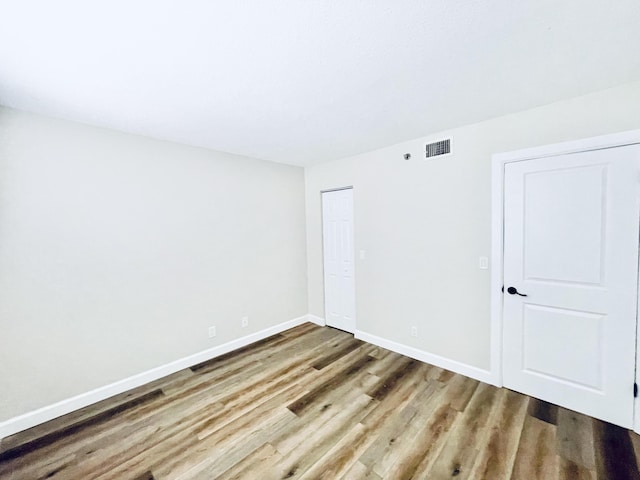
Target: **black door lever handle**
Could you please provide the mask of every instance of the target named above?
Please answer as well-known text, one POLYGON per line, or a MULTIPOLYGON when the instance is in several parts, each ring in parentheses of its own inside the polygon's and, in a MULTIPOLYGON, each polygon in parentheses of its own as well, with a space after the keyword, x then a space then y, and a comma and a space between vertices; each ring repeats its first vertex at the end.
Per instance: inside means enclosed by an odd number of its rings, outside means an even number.
POLYGON ((508 287, 507 292, 512 295, 517 294, 517 295, 525 297, 529 295, 519 293, 515 287, 508 287))

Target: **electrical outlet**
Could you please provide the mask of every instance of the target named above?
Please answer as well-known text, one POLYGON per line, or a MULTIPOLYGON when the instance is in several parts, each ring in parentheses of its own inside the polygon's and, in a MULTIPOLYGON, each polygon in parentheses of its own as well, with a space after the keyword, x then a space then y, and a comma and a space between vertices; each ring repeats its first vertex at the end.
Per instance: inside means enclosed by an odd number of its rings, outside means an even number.
POLYGON ((208 329, 208 334, 209 338, 212 338, 216 336, 216 327, 214 326, 210 326, 208 329))
POLYGON ((410 330, 410 335, 413 337, 417 337, 418 335, 418 331, 416 326, 412 326, 410 330))
POLYGON ((242 328, 244 328, 248 327, 249 323, 249 318, 248 316, 244 316, 243 318, 242 316, 241 324, 242 328))

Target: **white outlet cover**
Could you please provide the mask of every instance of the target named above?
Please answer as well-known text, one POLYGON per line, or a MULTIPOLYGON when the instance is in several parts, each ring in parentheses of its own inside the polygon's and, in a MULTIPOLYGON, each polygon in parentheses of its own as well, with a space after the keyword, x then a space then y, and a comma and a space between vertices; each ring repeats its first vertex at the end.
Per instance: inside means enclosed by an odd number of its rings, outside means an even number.
POLYGON ((482 257, 479 257, 479 269, 488 269, 489 267, 489 261, 488 257, 484 256, 480 256, 482 257))
POLYGON ((208 332, 209 338, 212 338, 216 336, 216 328, 215 326, 211 326, 210 328, 209 326, 208 332))

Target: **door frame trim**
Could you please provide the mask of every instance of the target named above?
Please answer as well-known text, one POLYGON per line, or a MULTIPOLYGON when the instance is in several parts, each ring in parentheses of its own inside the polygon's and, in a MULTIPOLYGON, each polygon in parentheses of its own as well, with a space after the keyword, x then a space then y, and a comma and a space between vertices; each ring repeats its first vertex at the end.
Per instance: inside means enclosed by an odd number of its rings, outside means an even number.
POLYGON ((353 190, 353 186, 344 186, 346 187, 341 187, 333 188, 322 190, 320 191, 321 195, 325 193, 335 192, 336 191, 349 190, 353 190))
MULTIPOLYGON (((505 165, 508 163, 581 152, 640 144, 640 130, 633 130, 623 132, 553 144, 507 152, 492 154, 492 193, 491 206, 492 210, 491 231, 491 325, 490 340, 491 344, 490 359, 490 369, 493 385, 503 386, 502 364, 503 308, 503 294, 501 290, 503 285, 504 249, 503 243, 504 231, 504 177, 505 165)), ((640 397, 634 400, 634 430, 640 434, 640 397)), ((640 358, 638 352, 640 344, 636 333, 636 382, 640 384, 638 366, 640 358)), ((640 300, 638 305, 637 320, 640 313, 640 300)))

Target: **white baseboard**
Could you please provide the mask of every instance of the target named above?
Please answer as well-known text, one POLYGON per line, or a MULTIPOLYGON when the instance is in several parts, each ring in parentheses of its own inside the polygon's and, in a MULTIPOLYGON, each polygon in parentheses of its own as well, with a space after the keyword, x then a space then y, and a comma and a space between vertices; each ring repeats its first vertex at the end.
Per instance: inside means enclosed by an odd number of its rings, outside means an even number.
POLYGON ((426 352, 415 348, 361 331, 356 330, 355 337, 356 338, 406 356, 416 359, 435 366, 443 368, 492 385, 496 385, 494 376, 491 371, 483 369, 437 355, 426 352))
POLYGON ((302 324, 309 321, 316 323, 321 318, 309 315, 305 315, 226 343, 132 376, 116 382, 35 410, 0 423, 0 439, 85 407, 143 385, 197 364, 211 359, 302 324))
POLYGON ((308 321, 320 326, 326 326, 326 322, 325 319, 315 315, 309 314, 308 315, 308 321))

